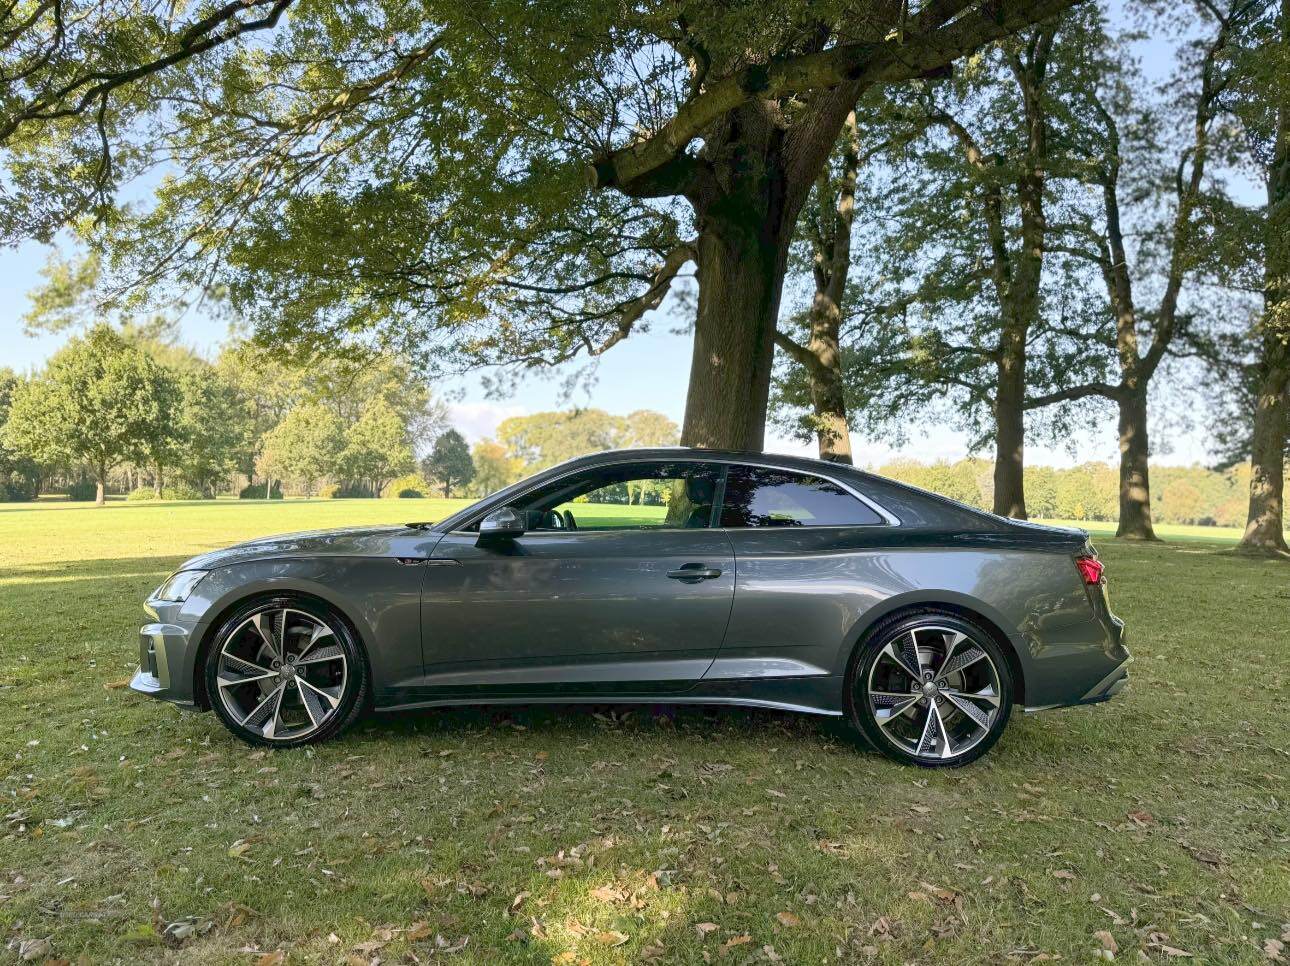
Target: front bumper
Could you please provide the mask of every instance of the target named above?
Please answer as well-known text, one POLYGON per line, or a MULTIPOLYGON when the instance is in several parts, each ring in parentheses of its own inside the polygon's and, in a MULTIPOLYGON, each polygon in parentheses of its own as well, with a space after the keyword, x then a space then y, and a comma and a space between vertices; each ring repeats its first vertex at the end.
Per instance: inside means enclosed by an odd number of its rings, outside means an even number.
POLYGON ((140 666, 130 683, 130 688, 136 692, 184 706, 194 706, 193 681, 193 665, 196 647, 196 637, 192 629, 173 623, 157 622, 144 625, 139 632, 140 666))

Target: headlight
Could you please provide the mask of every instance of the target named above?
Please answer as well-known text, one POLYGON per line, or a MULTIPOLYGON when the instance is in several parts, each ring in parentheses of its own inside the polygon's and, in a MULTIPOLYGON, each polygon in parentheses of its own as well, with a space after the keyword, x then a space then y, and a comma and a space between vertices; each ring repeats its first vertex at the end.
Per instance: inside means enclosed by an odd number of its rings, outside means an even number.
POLYGON ((180 571, 170 576, 157 590, 153 595, 153 599, 174 602, 182 602, 186 600, 197 585, 206 575, 207 571, 192 570, 188 571, 180 571))

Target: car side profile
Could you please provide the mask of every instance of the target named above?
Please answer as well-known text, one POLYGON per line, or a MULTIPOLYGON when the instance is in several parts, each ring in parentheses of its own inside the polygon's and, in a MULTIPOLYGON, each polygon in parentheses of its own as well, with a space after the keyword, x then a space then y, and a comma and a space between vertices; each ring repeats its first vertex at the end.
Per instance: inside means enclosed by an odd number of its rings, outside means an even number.
POLYGON ((1123 625, 1109 610, 1102 565, 1084 532, 1004 519, 845 465, 762 454, 672 448, 598 453, 561 464, 495 493, 438 523, 309 532, 256 540, 190 559, 148 598, 135 691, 214 712, 233 734, 254 745, 293 746, 333 738, 364 712, 469 704, 653 702, 757 706, 847 718, 878 750, 898 761, 931 767, 961 765, 981 756, 998 740, 1015 705, 1030 710, 1099 702, 1119 692, 1127 681, 1123 625))

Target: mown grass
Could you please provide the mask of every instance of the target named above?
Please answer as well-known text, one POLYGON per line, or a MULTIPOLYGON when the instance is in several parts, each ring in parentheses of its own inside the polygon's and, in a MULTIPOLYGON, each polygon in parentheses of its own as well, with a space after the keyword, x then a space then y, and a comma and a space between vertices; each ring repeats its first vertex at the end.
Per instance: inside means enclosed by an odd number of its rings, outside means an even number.
POLYGON ((1220 553, 1224 541, 1180 540, 1152 547, 1098 541, 1136 658, 1130 691, 1108 705, 1015 718, 999 747, 975 767, 942 774, 901 768, 857 746, 832 722, 774 713, 624 707, 437 711, 371 720, 327 747, 266 754, 234 742, 210 715, 185 714, 122 689, 136 659, 140 599, 186 555, 255 535, 321 526, 437 518, 453 504, 429 500, 0 507, 0 796, 0 917, 9 947, 0 955, 198 963, 393 961, 516 962, 915 962, 1088 961, 1112 940, 1121 959, 1258 963, 1290 935, 1290 825, 1287 821, 1290 567, 1220 553))

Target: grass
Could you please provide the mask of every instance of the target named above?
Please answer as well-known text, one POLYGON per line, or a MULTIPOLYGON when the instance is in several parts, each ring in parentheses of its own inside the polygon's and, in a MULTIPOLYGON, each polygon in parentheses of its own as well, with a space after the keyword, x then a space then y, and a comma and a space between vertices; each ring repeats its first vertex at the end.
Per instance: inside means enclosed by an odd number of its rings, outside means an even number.
POLYGON ((1219 552, 1229 542, 1162 530, 1165 545, 1099 543, 1136 658, 1130 690, 1108 705, 1014 718, 1001 743, 977 766, 942 774, 902 768, 858 747, 832 722, 772 712, 602 708, 437 711, 371 720, 330 746, 286 752, 254 752, 230 738, 211 716, 188 714, 137 697, 122 687, 136 661, 140 600, 186 555, 255 535, 312 527, 441 517, 454 504, 431 500, 0 507, 0 788, 5 812, 0 845, 0 957, 213 963, 457 961, 463 963, 784 962, 1087 961, 1112 940, 1121 959, 1259 963, 1290 935, 1290 824, 1287 819, 1290 568, 1219 552))

